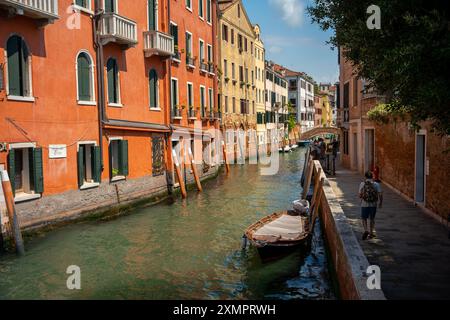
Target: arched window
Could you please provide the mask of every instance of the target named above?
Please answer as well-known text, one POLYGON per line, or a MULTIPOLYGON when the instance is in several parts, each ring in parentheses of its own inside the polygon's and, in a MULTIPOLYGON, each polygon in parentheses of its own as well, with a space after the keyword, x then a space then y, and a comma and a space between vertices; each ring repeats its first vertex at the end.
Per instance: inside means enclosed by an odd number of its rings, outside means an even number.
POLYGON ((26 43, 20 36, 14 35, 9 38, 7 42, 7 54, 8 76, 8 95, 27 97, 31 96, 30 62, 30 55, 26 43))
POLYGON ((158 76, 156 71, 157 70, 151 69, 149 73, 149 86, 150 104, 150 108, 159 108, 158 85, 158 76))
POLYGON ((111 104, 119 104, 120 102, 119 87, 119 74, 118 65, 116 59, 112 58, 110 58, 107 62, 107 74, 108 96, 108 102, 111 104))
POLYGON ((78 102, 90 102, 94 101, 93 82, 93 65, 91 57, 85 52, 81 52, 77 58, 77 74, 78 96, 78 102))

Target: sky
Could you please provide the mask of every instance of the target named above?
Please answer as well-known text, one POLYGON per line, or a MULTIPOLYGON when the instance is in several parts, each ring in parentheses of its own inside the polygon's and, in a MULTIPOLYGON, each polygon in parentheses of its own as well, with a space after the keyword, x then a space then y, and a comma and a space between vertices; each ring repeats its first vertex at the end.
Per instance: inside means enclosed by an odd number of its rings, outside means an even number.
POLYGON ((317 24, 312 24, 311 18, 306 11, 307 6, 312 4, 312 0, 243 0, 245 8, 250 19, 253 24, 259 24, 261 28, 262 36, 266 51, 266 60, 271 60, 292 70, 305 72, 311 76, 317 83, 324 82, 336 82, 338 78, 337 50, 332 50, 330 46, 326 42, 332 34, 332 31, 326 32, 322 31, 317 24))

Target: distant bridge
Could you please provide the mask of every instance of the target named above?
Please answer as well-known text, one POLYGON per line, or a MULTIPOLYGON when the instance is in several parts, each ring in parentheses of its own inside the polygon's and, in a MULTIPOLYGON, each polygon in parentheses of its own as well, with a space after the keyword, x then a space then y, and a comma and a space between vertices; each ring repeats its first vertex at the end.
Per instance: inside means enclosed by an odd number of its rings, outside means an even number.
POLYGON ((316 127, 314 128, 304 132, 300 135, 300 139, 303 140, 307 140, 311 139, 316 136, 327 134, 335 134, 337 135, 341 133, 340 129, 336 127, 316 127))

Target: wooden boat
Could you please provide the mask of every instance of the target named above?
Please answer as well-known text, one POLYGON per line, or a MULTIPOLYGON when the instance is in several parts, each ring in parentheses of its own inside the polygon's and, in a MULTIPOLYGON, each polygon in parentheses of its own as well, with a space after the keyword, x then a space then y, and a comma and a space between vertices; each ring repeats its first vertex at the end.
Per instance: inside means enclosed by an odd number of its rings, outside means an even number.
POLYGON ((257 248, 262 259, 275 258, 286 254, 301 247, 306 247, 308 243, 309 231, 309 220, 307 216, 299 215, 293 211, 282 211, 263 218, 246 229, 245 236, 253 246, 257 248))
POLYGON ((301 147, 306 147, 310 145, 310 141, 308 140, 302 140, 298 142, 298 146, 301 147))

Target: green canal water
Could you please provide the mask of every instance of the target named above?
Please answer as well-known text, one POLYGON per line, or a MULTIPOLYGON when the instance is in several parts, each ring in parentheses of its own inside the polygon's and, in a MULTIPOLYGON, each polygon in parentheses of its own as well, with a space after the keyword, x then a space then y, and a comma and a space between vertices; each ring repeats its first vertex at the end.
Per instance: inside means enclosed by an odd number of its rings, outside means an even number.
POLYGON ((14 255, 0 256, 0 299, 284 299, 334 299, 327 268, 327 261, 319 224, 316 229, 311 252, 303 255, 297 252, 277 261, 262 263, 255 248, 241 249, 241 237, 245 228, 260 218, 273 212, 291 208, 291 202, 299 197, 300 189, 300 180, 305 151, 298 149, 292 153, 280 155, 280 170, 276 176, 261 176, 258 165, 232 166, 229 176, 223 175, 204 184, 204 190, 201 194, 191 191, 187 200, 170 199, 158 205, 134 210, 132 214, 108 221, 85 222, 62 228, 34 238, 26 244, 26 256, 19 258, 14 255), (81 268, 81 291, 67 290, 67 269, 71 264, 81 268))

